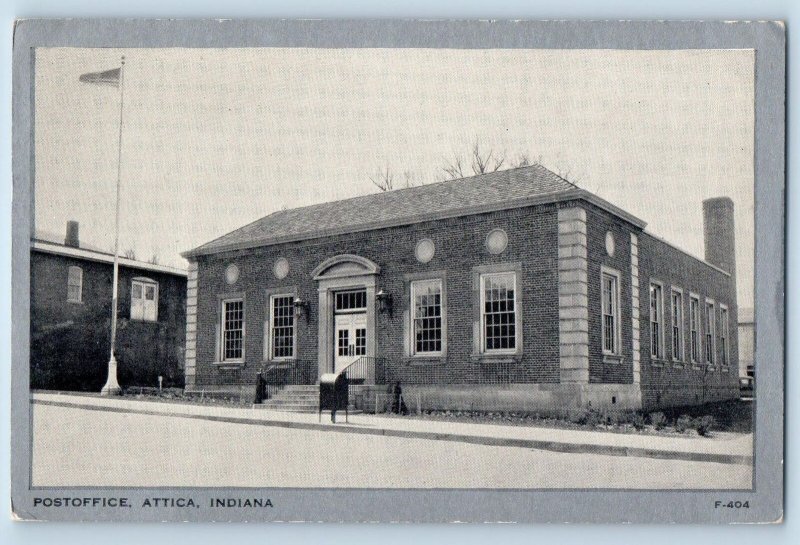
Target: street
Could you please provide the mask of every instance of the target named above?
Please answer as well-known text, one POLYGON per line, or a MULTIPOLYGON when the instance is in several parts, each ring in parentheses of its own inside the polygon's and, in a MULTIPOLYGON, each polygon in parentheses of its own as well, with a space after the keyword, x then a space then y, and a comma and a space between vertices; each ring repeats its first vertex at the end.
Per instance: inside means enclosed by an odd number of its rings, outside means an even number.
POLYGON ((534 488, 743 489, 751 486, 751 466, 588 454, 568 454, 517 447, 496 447, 455 442, 305 430, 219 422, 202 420, 33 404, 33 486, 124 486, 157 487, 176 486, 435 488, 534 488))

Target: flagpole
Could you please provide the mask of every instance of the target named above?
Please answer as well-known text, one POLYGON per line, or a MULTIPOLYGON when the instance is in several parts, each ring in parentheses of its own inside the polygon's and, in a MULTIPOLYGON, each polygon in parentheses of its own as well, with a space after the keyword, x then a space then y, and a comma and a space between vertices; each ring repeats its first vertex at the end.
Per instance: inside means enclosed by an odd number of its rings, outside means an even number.
POLYGON ((113 283, 110 348, 110 356, 108 364, 108 375, 107 380, 101 391, 101 395, 118 395, 121 391, 117 377, 117 362, 115 358, 118 300, 119 239, 120 199, 121 173, 123 121, 124 87, 124 69, 125 59, 122 55, 120 73, 120 99, 118 145, 118 161, 116 191, 115 220, 115 240, 113 270, 113 283))

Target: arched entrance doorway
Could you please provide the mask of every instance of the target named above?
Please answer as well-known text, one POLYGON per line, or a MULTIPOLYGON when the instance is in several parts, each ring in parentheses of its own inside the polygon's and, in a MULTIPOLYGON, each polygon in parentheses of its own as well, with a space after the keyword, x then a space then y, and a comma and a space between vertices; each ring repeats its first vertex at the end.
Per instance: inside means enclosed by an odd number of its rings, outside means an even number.
POLYGON ((380 271, 380 267, 369 259, 351 254, 340 254, 324 261, 312 271, 313 280, 318 281, 319 303, 318 359, 319 363, 319 374, 336 372, 360 358, 374 358, 376 354, 376 304, 375 300, 376 286, 376 278, 380 271))

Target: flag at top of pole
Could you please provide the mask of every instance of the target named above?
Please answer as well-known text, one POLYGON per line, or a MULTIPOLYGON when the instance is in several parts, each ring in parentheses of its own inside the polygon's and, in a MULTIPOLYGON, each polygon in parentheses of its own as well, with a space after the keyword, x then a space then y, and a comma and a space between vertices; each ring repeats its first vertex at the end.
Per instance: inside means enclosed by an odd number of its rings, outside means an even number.
POLYGON ((121 67, 105 71, 84 74, 79 77, 80 82, 99 85, 104 85, 116 87, 120 87, 121 77, 121 67))
POLYGON ((79 82, 97 85, 114 87, 120 89, 119 116, 118 154, 117 170, 115 216, 115 241, 113 271, 112 306, 111 315, 110 350, 110 357, 108 363, 108 373, 107 380, 101 391, 102 395, 115 395, 122 392, 117 377, 117 362, 115 356, 118 298, 119 236, 122 153, 123 118, 124 91, 123 82, 123 70, 125 62, 123 55, 120 67, 100 72, 88 73, 79 76, 79 82))

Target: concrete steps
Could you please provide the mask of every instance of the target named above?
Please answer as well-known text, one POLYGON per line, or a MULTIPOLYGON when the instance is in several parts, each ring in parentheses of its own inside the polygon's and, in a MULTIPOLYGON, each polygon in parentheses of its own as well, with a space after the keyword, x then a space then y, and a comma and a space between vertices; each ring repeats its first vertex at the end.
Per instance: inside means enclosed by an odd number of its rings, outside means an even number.
MULTIPOLYGON (((254 404, 253 409, 271 410, 289 412, 319 412, 319 385, 289 385, 284 387, 276 393, 269 399, 260 404, 254 404)), ((356 410, 351 405, 349 412, 353 414, 361 412, 356 410)))

